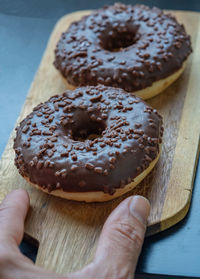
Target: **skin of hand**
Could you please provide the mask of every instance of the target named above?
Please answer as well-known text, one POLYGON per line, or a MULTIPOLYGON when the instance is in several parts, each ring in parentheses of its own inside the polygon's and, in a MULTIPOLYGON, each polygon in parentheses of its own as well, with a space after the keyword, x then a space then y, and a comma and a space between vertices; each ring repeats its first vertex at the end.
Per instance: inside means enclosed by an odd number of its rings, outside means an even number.
POLYGON ((142 246, 146 228, 146 224, 150 209, 150 204, 146 198, 139 196, 132 196, 122 201, 114 211, 110 215, 105 223, 100 236, 95 256, 92 262, 80 271, 64 275, 60 275, 43 269, 37 266, 29 259, 22 255, 18 247, 23 237, 24 229, 24 223, 30 203, 28 193, 22 189, 18 189, 9 193, 0 205, 0 279, 33 279, 37 278, 44 279, 79 279, 83 278, 92 279, 133 279, 138 259, 142 246))

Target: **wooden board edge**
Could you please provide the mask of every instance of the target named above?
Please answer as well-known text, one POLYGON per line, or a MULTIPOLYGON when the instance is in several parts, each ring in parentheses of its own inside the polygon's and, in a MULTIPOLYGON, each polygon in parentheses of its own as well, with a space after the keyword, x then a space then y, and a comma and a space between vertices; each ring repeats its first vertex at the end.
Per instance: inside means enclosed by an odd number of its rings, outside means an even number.
POLYGON ((158 223, 153 224, 148 227, 147 228, 146 232, 145 237, 148 237, 154 235, 163 231, 170 228, 178 223, 183 220, 186 216, 188 212, 190 207, 190 203, 192 194, 192 192, 188 195, 188 199, 186 203, 174 216, 170 216, 169 218, 165 219, 162 220, 158 223))
POLYGON ((180 123, 174 157, 172 165, 172 170, 168 186, 165 200, 162 211, 161 218, 161 226, 162 230, 170 226, 171 226, 168 221, 171 215, 172 219, 172 226, 177 220, 179 221, 184 218, 189 208, 194 181, 195 172, 197 164, 199 153, 199 148, 200 126, 199 118, 200 96, 199 92, 200 84, 200 80, 198 80, 198 84, 194 89, 194 81, 195 73, 199 71, 200 57, 199 55, 200 51, 200 18, 197 27, 199 31, 197 35, 194 54, 192 60, 193 66, 190 73, 187 91, 187 95, 186 95, 180 123), (183 205, 176 214, 172 206, 169 207, 171 195, 180 195, 184 201, 183 205), (180 154, 182 154, 182 158, 180 158, 180 154), (170 207, 172 210, 168 211, 170 207))
POLYGON ((180 209, 177 213, 172 216, 171 216, 168 218, 161 220, 160 225, 160 231, 163 231, 169 228, 170 228, 178 223, 184 219, 189 211, 190 207, 192 194, 192 190, 190 191, 188 190, 187 200, 183 206, 180 209))
MULTIPOLYGON (((198 162, 200 149, 200 137, 198 143, 196 153, 195 160, 191 177, 191 188, 186 188, 182 191, 186 192, 185 199, 185 203, 180 207, 179 211, 171 215, 167 218, 163 214, 161 217, 160 226, 160 230, 162 231, 176 224, 182 220, 187 214, 189 210, 192 197, 192 194, 195 176, 198 162)), ((165 207, 165 202, 164 205, 165 207)))
MULTIPOLYGON (((178 223, 184 219, 189 211, 192 197, 192 190, 194 189, 184 189, 185 192, 186 190, 186 198, 185 202, 180 208, 178 212, 174 212, 174 215, 171 215, 166 218, 162 216, 160 222, 156 222, 147 227, 147 231, 146 232, 145 237, 148 237, 156 234, 170 228, 178 223)), ((195 177, 195 171, 197 167, 199 154, 200 152, 200 138, 199 140, 198 149, 196 155, 195 162, 192 179, 191 185, 193 185, 195 177)))

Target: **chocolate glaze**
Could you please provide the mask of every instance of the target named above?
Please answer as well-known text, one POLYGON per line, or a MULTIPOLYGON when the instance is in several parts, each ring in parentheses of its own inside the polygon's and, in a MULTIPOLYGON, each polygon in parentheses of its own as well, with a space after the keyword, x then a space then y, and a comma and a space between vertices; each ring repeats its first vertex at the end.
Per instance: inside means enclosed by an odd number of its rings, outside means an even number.
POLYGON ((29 178, 31 182, 37 184, 50 192, 56 189, 71 192, 103 191, 106 193, 113 194, 117 188, 123 187, 146 169, 153 160, 157 157, 163 132, 161 116, 152 108, 138 97, 132 96, 121 89, 107 87, 100 85, 96 87, 91 86, 79 88, 73 91, 67 91, 62 94, 51 97, 47 102, 40 104, 22 121, 17 129, 14 147, 16 155, 15 163, 21 175, 29 178), (93 134, 93 138, 87 138, 89 137, 93 134))
POLYGON ((72 23, 68 30, 62 34, 55 50, 55 66, 67 80, 71 84, 75 86, 103 84, 109 86, 119 87, 131 92, 145 88, 152 85, 152 83, 169 76, 181 68, 183 63, 191 52, 191 46, 190 37, 186 33, 183 25, 179 24, 173 16, 169 14, 164 14, 160 9, 156 8, 151 9, 143 5, 130 6, 132 5, 115 4, 114 6, 105 7, 92 13, 91 15, 83 17, 80 21, 72 23))

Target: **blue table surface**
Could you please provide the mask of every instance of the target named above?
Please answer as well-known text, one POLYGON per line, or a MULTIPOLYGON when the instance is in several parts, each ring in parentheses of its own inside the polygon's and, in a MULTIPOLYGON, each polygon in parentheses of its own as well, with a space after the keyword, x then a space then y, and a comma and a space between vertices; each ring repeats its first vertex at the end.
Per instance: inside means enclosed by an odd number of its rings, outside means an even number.
MULTIPOLYGON (((70 1, 58 0, 32 0, 4 1, 0 0, 0 125, 1 129, 0 136, 0 156, 3 151, 25 100, 26 96, 39 64, 50 34, 57 20, 62 16, 75 10, 90 9, 98 8, 106 4, 114 3, 116 1, 68 0, 70 1)), ((200 255, 200 204, 199 200, 200 194, 200 167, 197 168, 192 201, 190 209, 186 218, 174 227, 156 235, 146 239, 138 265, 136 278, 180 278, 200 278, 200 263, 199 259, 200 255)), ((200 11, 200 1, 165 0, 149 1, 120 1, 131 4, 141 3, 159 7, 165 9, 174 9, 200 11)))

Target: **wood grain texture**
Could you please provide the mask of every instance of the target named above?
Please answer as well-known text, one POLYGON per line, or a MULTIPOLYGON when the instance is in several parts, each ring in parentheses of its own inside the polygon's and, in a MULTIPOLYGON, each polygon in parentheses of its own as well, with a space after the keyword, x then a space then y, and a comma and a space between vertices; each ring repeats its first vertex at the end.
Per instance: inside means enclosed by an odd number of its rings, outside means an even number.
MULTIPOLYGON (((198 153, 200 125, 200 96, 199 92, 200 84, 199 72, 200 58, 200 15, 195 12, 174 12, 180 22, 184 23, 188 32, 192 37, 193 53, 189 59, 186 69, 181 77, 171 86, 160 95, 147 101, 163 115, 165 128, 163 149, 158 164, 148 177, 130 193, 113 201, 99 204, 98 203, 88 204, 64 200, 46 194, 30 186, 19 174, 14 165, 14 153, 12 148, 15 132, 13 131, 2 157, 0 164, 0 202, 11 189, 22 187, 28 190, 31 200, 31 206, 26 223, 26 233, 38 240, 40 244, 36 264, 58 272, 69 272, 79 269, 89 262, 93 256, 98 238, 103 224, 110 212, 127 196, 131 194, 140 194, 149 198, 151 202, 151 212, 149 217, 147 234, 153 234, 169 227, 176 223, 184 217, 188 210, 192 191, 194 174, 196 166, 196 161, 198 153)), ((62 93, 66 88, 59 74, 53 67, 54 49, 62 31, 66 30, 71 21, 78 20, 81 16, 89 13, 89 11, 72 13, 64 17, 58 22, 52 34, 38 71, 31 87, 18 121, 22 120, 31 111, 34 106, 55 94, 62 93)))

